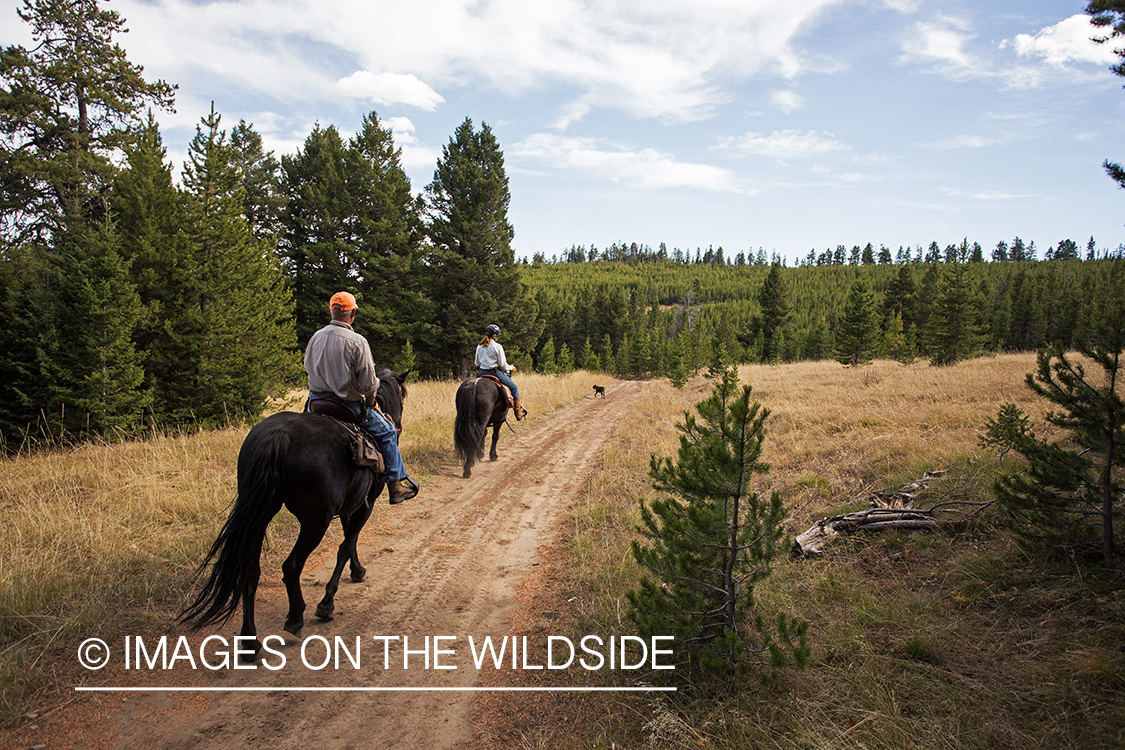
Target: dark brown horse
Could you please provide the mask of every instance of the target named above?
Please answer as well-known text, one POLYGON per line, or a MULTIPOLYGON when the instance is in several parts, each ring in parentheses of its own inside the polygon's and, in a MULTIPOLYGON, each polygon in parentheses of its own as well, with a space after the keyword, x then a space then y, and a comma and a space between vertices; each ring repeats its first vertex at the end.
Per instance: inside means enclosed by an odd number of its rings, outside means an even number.
POLYGON ((456 393, 456 415, 454 431, 454 444, 456 456, 463 461, 463 478, 470 478, 473 465, 484 457, 484 446, 488 428, 492 427, 492 437, 489 458, 494 462, 498 457, 496 449, 500 427, 506 422, 508 408, 507 397, 498 381, 489 377, 479 377, 463 381, 456 393))
MULTIPOLYGON (((281 567, 290 607, 283 628, 296 635, 303 628, 305 604, 299 578, 309 555, 319 545, 333 518, 339 517, 344 533, 333 574, 326 586, 326 594, 315 610, 318 618, 332 619, 335 597, 344 564, 349 561, 352 581, 362 581, 366 573, 356 554, 357 538, 386 482, 386 476, 356 465, 350 431, 334 418, 312 413, 283 412, 270 416, 250 430, 239 452, 237 498, 228 518, 198 572, 202 573, 213 560, 210 573, 195 601, 181 613, 179 619, 195 629, 230 619, 241 601, 243 613, 241 636, 254 638, 254 653, 262 647, 255 634, 254 599, 260 576, 260 554, 267 526, 284 504, 301 524, 296 544, 281 567)), ((406 397, 405 375, 385 370, 378 373, 380 383, 376 402, 401 433, 403 403, 406 397)))

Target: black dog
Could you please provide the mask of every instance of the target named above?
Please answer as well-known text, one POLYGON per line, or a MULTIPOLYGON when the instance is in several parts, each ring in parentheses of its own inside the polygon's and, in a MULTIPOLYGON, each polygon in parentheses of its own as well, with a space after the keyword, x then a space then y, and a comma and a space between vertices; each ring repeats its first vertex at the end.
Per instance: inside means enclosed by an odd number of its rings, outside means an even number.
POLYGON ((605 396, 605 387, 598 385, 593 385, 593 388, 595 397, 600 395, 604 400, 605 396))

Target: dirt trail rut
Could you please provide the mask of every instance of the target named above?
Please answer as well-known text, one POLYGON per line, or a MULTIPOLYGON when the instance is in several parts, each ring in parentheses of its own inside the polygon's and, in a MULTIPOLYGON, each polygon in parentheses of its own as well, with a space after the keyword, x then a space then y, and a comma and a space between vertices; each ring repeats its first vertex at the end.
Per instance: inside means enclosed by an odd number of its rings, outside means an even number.
MULTIPOLYGON (((467 716, 476 692, 432 689, 475 687, 479 678, 469 641, 471 635, 478 651, 485 635, 497 641, 506 634, 518 586, 557 535, 558 526, 618 419, 642 391, 640 383, 622 382, 608 389, 608 398, 586 398, 566 406, 552 416, 516 426, 517 435, 503 429, 497 462, 480 463, 467 481, 457 474, 429 481, 420 496, 371 523, 360 536, 360 556, 369 573, 364 583, 341 583, 335 619, 324 623, 312 616, 335 554, 321 555, 319 564, 307 567, 302 581, 309 606, 301 639, 282 632, 285 603, 280 591, 278 570, 265 570, 257 617, 259 635, 285 636, 285 646, 275 640, 264 661, 285 666, 276 670, 180 670, 149 684, 191 684, 213 688, 276 688, 254 692, 193 692, 96 693, 90 700, 103 702, 110 713, 96 730, 100 747, 135 748, 365 748, 468 748, 474 734, 467 716), (332 643, 338 636, 354 658, 359 637, 359 669, 342 653, 340 668, 307 669, 327 658, 325 644, 314 635, 332 643), (347 692, 277 691, 278 687, 356 688, 347 692), (403 670, 404 638, 409 647, 409 669, 403 670), (369 690, 407 687, 409 692, 369 690), (373 636, 398 636, 384 642, 373 636), (309 644, 302 660, 302 640, 309 644)), ((231 625, 218 634, 232 636, 231 625)))

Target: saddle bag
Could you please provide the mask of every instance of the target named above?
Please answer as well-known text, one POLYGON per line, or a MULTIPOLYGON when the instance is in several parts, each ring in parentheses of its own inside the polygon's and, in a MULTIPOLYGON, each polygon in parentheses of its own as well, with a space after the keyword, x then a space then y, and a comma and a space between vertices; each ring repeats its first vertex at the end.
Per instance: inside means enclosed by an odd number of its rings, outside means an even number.
POLYGON ((355 450, 354 460, 357 466, 370 468, 377 473, 385 474, 385 466, 383 458, 374 440, 362 430, 349 425, 349 429, 352 433, 355 450))

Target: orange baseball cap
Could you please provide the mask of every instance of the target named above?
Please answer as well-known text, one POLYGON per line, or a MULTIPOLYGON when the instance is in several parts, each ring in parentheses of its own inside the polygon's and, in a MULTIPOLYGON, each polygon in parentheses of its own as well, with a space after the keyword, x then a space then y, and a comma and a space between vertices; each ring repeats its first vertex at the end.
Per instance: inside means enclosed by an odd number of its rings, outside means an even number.
POLYGON ((344 311, 348 311, 357 309, 357 304, 354 295, 345 291, 341 291, 334 294, 330 300, 330 309, 344 311))

